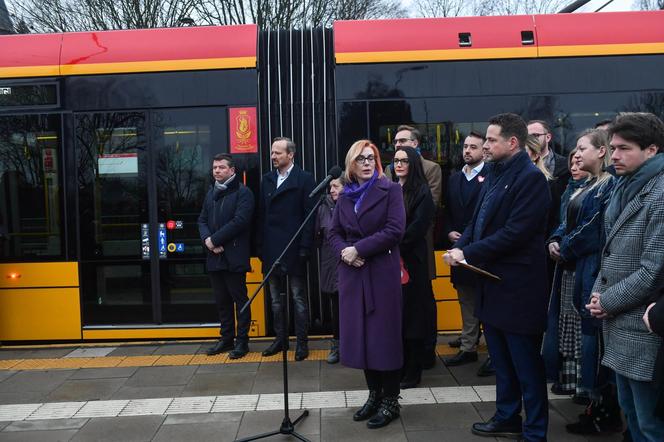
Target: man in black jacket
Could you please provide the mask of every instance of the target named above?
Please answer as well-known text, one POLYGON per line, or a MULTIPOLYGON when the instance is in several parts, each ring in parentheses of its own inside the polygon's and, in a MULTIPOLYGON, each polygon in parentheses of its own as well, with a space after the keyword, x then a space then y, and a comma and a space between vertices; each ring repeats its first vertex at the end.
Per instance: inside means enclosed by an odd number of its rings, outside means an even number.
MULTIPOLYGON (((445 209, 445 232, 449 241, 453 245, 461 236, 466 227, 470 223, 488 170, 483 161, 483 152, 484 136, 472 131, 465 139, 463 147, 463 160, 465 164, 462 170, 450 176, 448 182, 445 209)), ((475 302, 475 276, 469 271, 459 267, 451 267, 451 281, 457 291, 462 314, 462 332, 458 342, 451 341, 451 347, 460 347, 458 354, 444 360, 446 366, 455 366, 477 361, 478 357, 476 347, 479 336, 480 326, 478 319, 474 316, 475 302)))
POLYGON ((228 154, 217 154, 213 160, 213 174, 215 181, 214 185, 207 194, 198 222, 200 237, 204 244, 207 255, 207 267, 220 318, 220 340, 206 352, 209 356, 231 350, 228 357, 235 360, 248 354, 248 336, 251 319, 250 308, 240 314, 240 310, 247 301, 246 272, 250 270, 250 229, 254 207, 254 197, 250 189, 241 183, 235 172, 235 165, 232 156, 228 154), (235 337, 235 314, 237 314, 237 337, 235 337))
MULTIPOLYGON (((258 216, 257 244, 262 261, 262 270, 265 275, 279 256, 314 204, 314 199, 308 197, 315 185, 313 176, 293 163, 296 148, 295 143, 288 138, 279 137, 274 139, 271 150, 271 157, 274 170, 263 175, 260 192, 258 216)), ((286 275, 294 305, 294 321, 297 340, 295 359, 299 361, 308 358, 308 332, 309 314, 305 286, 306 264, 313 241, 313 217, 289 249, 281 263, 269 279, 269 287, 274 327, 276 338, 263 353, 264 357, 274 355, 288 345, 288 332, 283 329, 282 322, 284 311, 281 294, 285 289, 286 275)))

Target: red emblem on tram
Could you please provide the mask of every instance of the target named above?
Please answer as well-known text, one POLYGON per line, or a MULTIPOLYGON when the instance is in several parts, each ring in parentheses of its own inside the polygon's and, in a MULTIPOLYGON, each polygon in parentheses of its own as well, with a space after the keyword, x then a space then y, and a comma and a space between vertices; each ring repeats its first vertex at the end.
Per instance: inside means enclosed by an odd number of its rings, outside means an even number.
POLYGON ((230 153, 234 154, 241 153, 258 153, 258 147, 257 128, 256 107, 247 107, 245 108, 229 108, 230 147, 230 153))

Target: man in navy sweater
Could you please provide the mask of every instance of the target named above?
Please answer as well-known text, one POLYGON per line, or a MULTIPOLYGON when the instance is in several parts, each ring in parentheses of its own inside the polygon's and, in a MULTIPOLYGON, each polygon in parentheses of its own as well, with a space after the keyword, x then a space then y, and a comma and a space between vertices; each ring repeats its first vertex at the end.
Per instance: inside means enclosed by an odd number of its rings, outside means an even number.
MULTIPOLYGON (((465 139, 463 146, 463 160, 465 164, 462 170, 451 175, 448 181, 447 192, 445 200, 445 232, 451 245, 456 243, 471 220, 488 170, 484 162, 483 146, 485 139, 483 135, 472 131, 465 139)), ((471 272, 460 267, 451 267, 451 281, 457 291, 461 309, 462 323, 462 333, 458 340, 450 342, 450 346, 461 348, 455 356, 443 360, 446 366, 455 366, 477 361, 477 342, 479 338, 480 326, 479 322, 474 315, 475 301, 475 277, 471 272)))

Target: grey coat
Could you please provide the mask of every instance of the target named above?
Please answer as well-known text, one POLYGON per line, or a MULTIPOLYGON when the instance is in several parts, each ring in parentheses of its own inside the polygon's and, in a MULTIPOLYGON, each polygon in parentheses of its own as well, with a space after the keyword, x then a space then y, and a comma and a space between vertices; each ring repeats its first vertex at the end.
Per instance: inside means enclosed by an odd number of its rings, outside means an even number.
POLYGON ((664 260, 664 170, 646 183, 634 199, 629 202, 607 235, 601 258, 600 270, 592 291, 599 292, 601 305, 611 316, 604 321, 603 329, 605 344, 605 353, 601 363, 619 374, 638 381, 652 381, 657 353, 663 339, 648 331, 642 319, 645 310, 657 288, 664 280, 663 264, 664 260))

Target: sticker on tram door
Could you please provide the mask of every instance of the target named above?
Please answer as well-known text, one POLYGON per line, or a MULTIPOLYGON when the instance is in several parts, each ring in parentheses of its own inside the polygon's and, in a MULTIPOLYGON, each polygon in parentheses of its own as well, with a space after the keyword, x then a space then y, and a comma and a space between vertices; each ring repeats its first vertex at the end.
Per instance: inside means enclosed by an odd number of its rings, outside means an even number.
POLYGON ((166 227, 164 223, 159 223, 158 233, 159 259, 163 259, 167 258, 167 248, 166 231, 166 227))
POLYGON ((175 243, 169 243, 167 247, 168 252, 172 253, 175 252, 177 247, 175 243))
POLYGON ((148 224, 141 224, 141 241, 142 255, 142 259, 146 260, 150 260, 150 249, 149 232, 149 228, 148 224))

